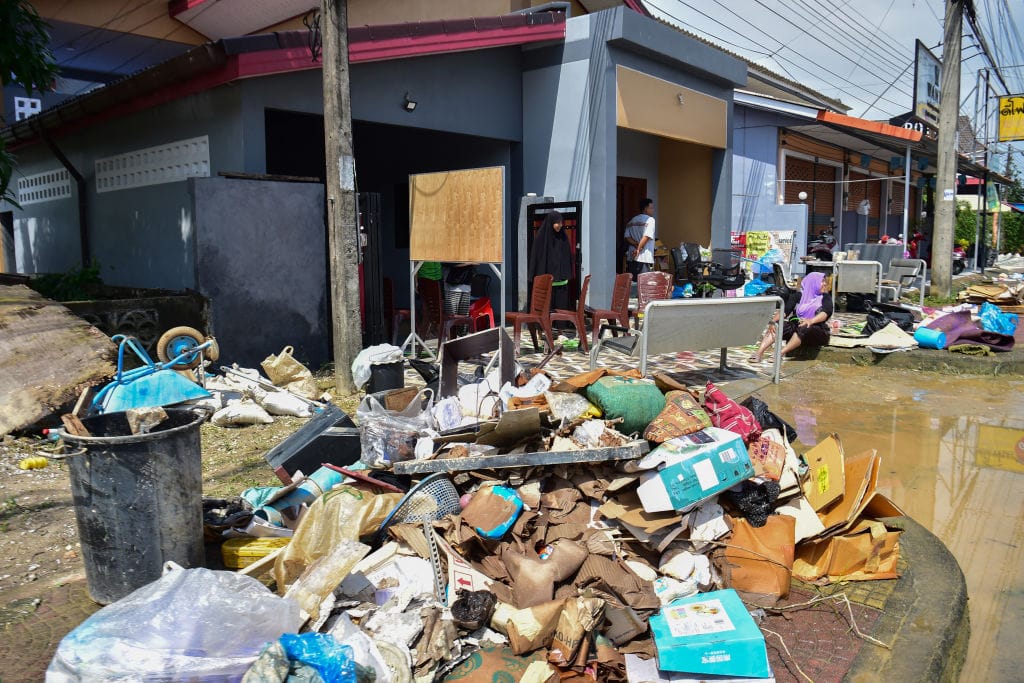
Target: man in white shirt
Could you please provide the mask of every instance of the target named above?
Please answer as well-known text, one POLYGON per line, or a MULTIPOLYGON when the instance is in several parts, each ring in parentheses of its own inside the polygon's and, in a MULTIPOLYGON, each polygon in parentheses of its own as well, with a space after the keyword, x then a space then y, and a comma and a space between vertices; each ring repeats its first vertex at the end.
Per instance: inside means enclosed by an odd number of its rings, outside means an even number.
POLYGON ((651 271, 654 262, 655 236, 654 201, 649 198, 644 198, 640 204, 640 213, 635 216, 627 223, 624 234, 624 240, 629 246, 627 250, 627 270, 633 275, 634 279, 641 273, 651 271))

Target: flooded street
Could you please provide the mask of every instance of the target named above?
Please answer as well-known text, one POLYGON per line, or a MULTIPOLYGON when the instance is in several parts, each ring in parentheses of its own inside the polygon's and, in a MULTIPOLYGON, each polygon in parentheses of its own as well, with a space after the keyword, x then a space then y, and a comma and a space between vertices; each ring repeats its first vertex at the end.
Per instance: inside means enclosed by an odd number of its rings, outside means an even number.
POLYGON ((957 559, 967 579, 972 640, 961 680, 990 682, 1021 681, 1024 668, 1024 648, 1019 645, 1024 623, 1024 422, 1024 377, 970 377, 842 365, 819 365, 757 392, 779 416, 793 424, 799 432, 798 453, 835 431, 849 456, 874 447, 883 457, 877 488, 942 540, 957 559))

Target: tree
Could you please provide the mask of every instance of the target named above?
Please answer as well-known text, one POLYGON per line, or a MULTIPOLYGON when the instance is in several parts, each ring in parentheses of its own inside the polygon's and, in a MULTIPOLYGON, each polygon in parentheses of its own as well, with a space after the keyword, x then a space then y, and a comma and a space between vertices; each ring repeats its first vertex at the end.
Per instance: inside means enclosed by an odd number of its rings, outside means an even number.
MULTIPOLYGON (((0 34, 0 85, 16 84, 21 86, 27 94, 50 89, 57 72, 57 66, 48 46, 49 40, 48 25, 26 0, 0 0, 0 26, 4 27, 0 34)), ((20 208, 10 187, 15 162, 15 158, 6 148, 4 141, 0 137, 0 201, 7 201, 20 208)), ((0 123, 6 125, 2 110, 0 110, 0 123)))
MULTIPOLYGON (((1017 211, 1012 211, 1002 214, 1000 226, 1001 240, 1001 251, 1008 253, 1024 253, 1024 214, 1017 211)), ((1005 193, 1005 201, 1009 203, 1024 203, 1024 189, 1016 167, 1011 156, 1008 160, 1006 175, 1013 181, 1007 187, 1005 193)))

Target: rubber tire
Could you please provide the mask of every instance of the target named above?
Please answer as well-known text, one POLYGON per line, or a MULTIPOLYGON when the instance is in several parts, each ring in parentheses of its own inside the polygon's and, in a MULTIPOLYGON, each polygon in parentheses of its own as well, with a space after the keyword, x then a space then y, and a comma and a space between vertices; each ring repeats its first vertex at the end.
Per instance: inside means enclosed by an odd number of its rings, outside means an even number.
MULTIPOLYGON (((166 331, 159 339, 156 346, 156 352, 159 360, 166 364, 176 356, 169 355, 169 347, 172 341, 181 337, 190 337, 195 343, 195 347, 207 341, 205 336, 200 332, 194 328, 187 326, 179 326, 166 331)), ((189 363, 180 363, 169 367, 176 370, 187 370, 196 368, 200 363, 200 355, 195 353, 195 357, 189 363)))
POLYGON ((963 263, 959 261, 954 261, 952 265, 952 273, 955 275, 961 274, 964 271, 965 267, 963 263))

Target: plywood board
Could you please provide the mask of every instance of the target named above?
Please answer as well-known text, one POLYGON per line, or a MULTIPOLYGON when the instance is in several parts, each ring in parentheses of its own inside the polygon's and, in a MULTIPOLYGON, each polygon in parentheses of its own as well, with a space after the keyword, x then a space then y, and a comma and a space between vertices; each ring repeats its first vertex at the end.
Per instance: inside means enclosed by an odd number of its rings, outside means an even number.
POLYGON ((504 184, 504 167, 490 167, 410 175, 410 259, 415 261, 469 262, 474 263, 502 263, 504 208, 503 196, 504 184))
POLYGON ((72 313, 65 307, 38 294, 24 285, 0 286, 0 434, 29 426, 76 399, 84 388, 105 381, 113 375, 115 368, 112 362, 116 355, 116 347, 107 336, 72 313))

